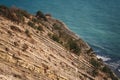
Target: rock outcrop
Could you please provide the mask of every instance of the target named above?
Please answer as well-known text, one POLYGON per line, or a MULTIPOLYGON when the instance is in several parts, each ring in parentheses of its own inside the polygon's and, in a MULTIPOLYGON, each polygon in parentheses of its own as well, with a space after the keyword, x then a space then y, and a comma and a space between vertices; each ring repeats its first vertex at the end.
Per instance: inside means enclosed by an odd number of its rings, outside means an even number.
POLYGON ((48 15, 44 16, 46 15, 41 15, 45 17, 38 16, 40 15, 34 16, 35 15, 26 14, 29 16, 22 15, 22 10, 16 13, 19 10, 15 8, 13 9, 9 9, 5 7, 1 7, 0 10, 0 80, 117 80, 117 79, 114 74, 110 71, 109 73, 105 70, 110 68, 104 68, 107 66, 100 60, 98 60, 95 54, 89 45, 86 43, 67 28, 65 24, 55 19, 48 15), (6 16, 6 10, 13 12, 6 16), (19 15, 23 18, 18 17, 20 16, 16 14, 21 14, 19 15), (23 21, 22 21, 18 19, 23 19, 23 21))

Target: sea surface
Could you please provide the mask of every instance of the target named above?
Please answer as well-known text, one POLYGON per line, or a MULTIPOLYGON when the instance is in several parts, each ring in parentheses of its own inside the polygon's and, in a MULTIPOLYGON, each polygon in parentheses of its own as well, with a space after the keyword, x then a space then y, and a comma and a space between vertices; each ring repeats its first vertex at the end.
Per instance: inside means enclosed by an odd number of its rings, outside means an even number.
POLYGON ((44 13, 48 13, 52 14, 52 16, 64 22, 71 30, 77 34, 92 47, 97 54, 98 57, 103 59, 117 74, 119 77, 120 75, 120 35, 120 0, 0 0, 0 5, 5 5, 11 7, 11 6, 15 6, 25 10, 33 14, 34 14, 39 10, 43 11, 44 13))

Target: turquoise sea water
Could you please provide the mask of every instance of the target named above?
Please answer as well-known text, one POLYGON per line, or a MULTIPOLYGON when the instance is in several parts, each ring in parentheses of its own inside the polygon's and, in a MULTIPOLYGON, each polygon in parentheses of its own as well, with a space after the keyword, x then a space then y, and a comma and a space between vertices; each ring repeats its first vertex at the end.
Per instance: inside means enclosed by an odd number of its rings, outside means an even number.
MULTIPOLYGON (((8 6, 16 6, 25 10, 26 10, 34 15, 36 11, 40 10, 44 12, 45 13, 49 13, 53 15, 53 17, 54 17, 61 20, 66 23, 66 24, 71 30, 77 34, 83 39, 91 45, 91 46, 96 52, 100 57, 101 55, 104 60, 113 68, 117 71, 119 66, 120 66, 120 0, 36 0, 32 1, 28 0, 0 0, 0 4, 2 4, 8 6)), ((119 72, 118 75, 120 75, 119 72)))

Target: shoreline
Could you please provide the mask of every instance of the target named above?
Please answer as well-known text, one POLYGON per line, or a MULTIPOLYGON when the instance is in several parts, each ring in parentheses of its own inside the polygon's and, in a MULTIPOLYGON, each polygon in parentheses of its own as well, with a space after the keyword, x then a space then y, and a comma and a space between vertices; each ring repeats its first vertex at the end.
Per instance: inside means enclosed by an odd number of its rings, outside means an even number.
POLYGON ((102 59, 104 63, 108 65, 110 68, 115 74, 119 79, 120 77, 120 62, 119 64, 120 60, 118 62, 116 57, 116 59, 113 59, 110 57, 103 56, 99 55, 96 53, 98 59, 102 59))

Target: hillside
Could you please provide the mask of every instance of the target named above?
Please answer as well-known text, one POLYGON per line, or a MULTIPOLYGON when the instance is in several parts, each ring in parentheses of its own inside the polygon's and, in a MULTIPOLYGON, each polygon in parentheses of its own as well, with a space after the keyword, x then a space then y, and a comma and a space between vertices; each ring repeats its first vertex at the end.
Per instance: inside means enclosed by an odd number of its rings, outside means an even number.
POLYGON ((8 8, 4 6, 0 6, 0 80, 118 80, 112 71, 105 65, 101 59, 97 59, 96 55, 90 46, 80 38, 68 29, 68 27, 62 22, 53 18, 50 14, 44 14, 40 11, 37 12, 36 15, 32 15, 23 10, 21 10, 15 7, 9 8, 8 8))

